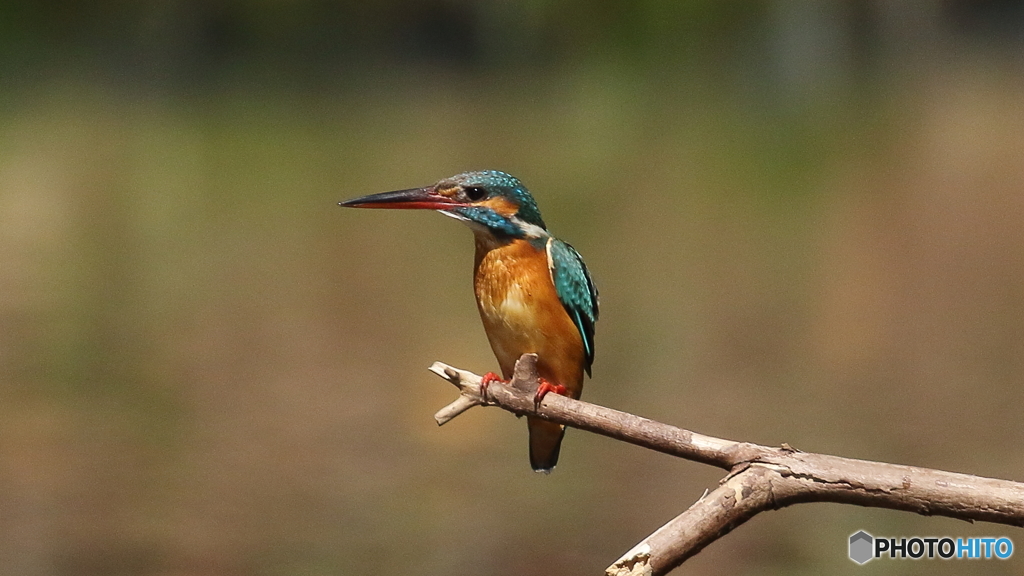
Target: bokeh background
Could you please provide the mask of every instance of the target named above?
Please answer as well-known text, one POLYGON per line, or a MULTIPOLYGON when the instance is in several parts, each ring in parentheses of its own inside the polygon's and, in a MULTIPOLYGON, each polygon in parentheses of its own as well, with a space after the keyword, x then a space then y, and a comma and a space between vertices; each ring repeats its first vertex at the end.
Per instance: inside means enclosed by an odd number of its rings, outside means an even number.
MULTIPOLYGON (((722 437, 1024 481, 1024 5, 1007 1, 772 1, 386 0, 374 3, 297 0, 10 1, 0 4, 0 576, 436 574, 595 574, 714 485, 723 472, 572 430, 555 474, 541 477, 528 469, 525 424, 498 410, 475 409, 439 430, 431 418, 455 390, 425 370, 436 359, 482 373, 495 368, 471 297, 471 232, 435 213, 342 211, 338 199, 426 184, 467 169, 512 171, 533 190, 552 230, 583 253, 603 296, 595 366, 585 399, 722 437)), ((1024 546, 1020 529, 819 503, 761 515, 694 557, 679 574, 1024 574, 1020 550, 1010 561, 850 563, 846 537, 861 528, 877 535, 1009 536, 1024 546)))

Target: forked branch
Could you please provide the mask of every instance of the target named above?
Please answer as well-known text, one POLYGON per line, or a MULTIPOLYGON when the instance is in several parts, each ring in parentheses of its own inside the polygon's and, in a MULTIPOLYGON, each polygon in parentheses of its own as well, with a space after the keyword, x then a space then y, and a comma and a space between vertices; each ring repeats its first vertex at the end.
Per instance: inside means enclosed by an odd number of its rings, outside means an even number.
POLYGON ((439 426, 476 405, 494 405, 519 415, 530 415, 599 434, 686 459, 716 466, 729 471, 718 487, 634 547, 607 569, 606 574, 614 576, 665 574, 715 540, 760 512, 803 502, 831 502, 894 509, 971 521, 985 521, 1024 527, 1024 483, 968 475, 923 468, 801 452, 787 446, 771 447, 710 437, 623 412, 553 394, 548 394, 538 406, 533 403, 537 386, 536 355, 526 353, 518 361, 510 384, 490 383, 485 398, 480 395, 481 376, 437 362, 429 369, 460 388, 460 397, 435 415, 439 426))

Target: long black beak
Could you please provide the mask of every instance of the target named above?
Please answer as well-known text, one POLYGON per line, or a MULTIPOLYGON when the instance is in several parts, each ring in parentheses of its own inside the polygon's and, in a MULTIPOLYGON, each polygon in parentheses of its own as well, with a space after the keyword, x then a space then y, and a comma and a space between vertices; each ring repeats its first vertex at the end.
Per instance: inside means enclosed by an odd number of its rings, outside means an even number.
POLYGON ((347 200, 338 204, 343 207, 390 209, 442 209, 451 208, 462 204, 436 192, 432 187, 428 187, 380 193, 347 200))

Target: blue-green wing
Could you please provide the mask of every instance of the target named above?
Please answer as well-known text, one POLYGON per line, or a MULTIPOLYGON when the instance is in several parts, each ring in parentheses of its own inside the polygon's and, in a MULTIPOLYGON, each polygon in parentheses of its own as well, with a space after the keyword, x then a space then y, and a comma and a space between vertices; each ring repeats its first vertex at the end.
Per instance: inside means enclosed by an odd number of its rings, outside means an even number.
POLYGON ((561 302, 581 334, 586 354, 586 370, 589 376, 594 357, 594 330, 598 315, 598 292, 580 255, 571 245, 554 238, 549 238, 546 246, 549 268, 554 286, 561 302))

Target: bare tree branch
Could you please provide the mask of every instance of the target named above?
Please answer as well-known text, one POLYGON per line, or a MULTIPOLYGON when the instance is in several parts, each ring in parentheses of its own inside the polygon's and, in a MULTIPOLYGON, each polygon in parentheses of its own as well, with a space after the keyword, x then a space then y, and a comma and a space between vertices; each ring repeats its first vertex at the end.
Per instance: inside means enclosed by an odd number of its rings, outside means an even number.
POLYGON ((971 521, 985 521, 1024 527, 1024 483, 909 466, 801 452, 790 447, 771 447, 710 437, 623 412, 553 394, 547 394, 539 405, 533 404, 537 384, 536 355, 526 354, 517 362, 514 377, 508 384, 490 383, 483 398, 478 375, 437 362, 429 369, 459 387, 461 396, 434 416, 440 425, 476 405, 494 405, 519 415, 530 415, 600 434, 675 456, 723 468, 729 472, 718 487, 629 551, 605 571, 610 576, 663 575, 759 512, 804 502, 831 502, 894 509, 971 521))

